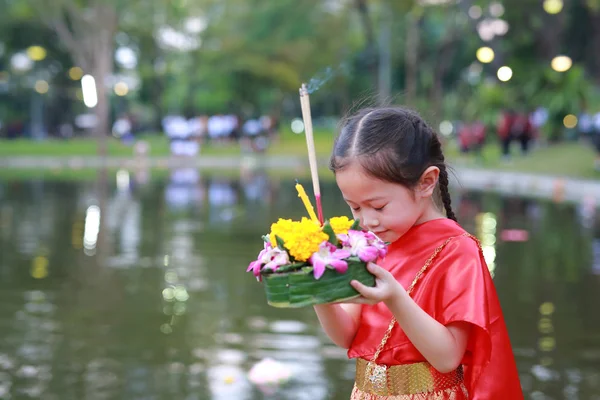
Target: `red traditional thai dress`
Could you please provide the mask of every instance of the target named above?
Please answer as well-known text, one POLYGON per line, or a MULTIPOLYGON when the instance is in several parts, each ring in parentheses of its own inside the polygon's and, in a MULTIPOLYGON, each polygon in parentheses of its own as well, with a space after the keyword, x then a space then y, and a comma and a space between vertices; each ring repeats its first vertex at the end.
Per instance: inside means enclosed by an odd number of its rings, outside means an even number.
POLYGON ((419 306, 443 325, 463 321, 473 325, 461 367, 449 374, 441 374, 431 366, 413 345, 397 323, 391 331, 391 335, 375 361, 377 365, 385 365, 383 387, 377 387, 373 383, 382 384, 372 375, 374 363, 365 368, 380 345, 393 316, 383 303, 362 306, 359 329, 348 351, 348 357, 357 359, 357 378, 351 399, 375 399, 408 400, 420 399, 453 400, 469 399, 482 400, 522 400, 523 396, 514 358, 496 290, 477 241, 469 235, 455 222, 449 219, 435 219, 413 227, 398 240, 390 245, 388 255, 378 263, 391 272, 405 288, 409 288, 418 273, 438 249, 429 266, 415 284, 410 295, 419 306))

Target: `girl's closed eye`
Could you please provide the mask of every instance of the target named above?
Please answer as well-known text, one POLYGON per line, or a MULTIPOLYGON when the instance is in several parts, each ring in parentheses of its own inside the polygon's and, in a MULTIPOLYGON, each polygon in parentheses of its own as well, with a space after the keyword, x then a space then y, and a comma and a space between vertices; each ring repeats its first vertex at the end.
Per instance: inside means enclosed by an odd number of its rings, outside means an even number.
POLYGON ((385 207, 387 205, 384 205, 380 207, 374 207, 372 208, 376 211, 382 211, 385 207))

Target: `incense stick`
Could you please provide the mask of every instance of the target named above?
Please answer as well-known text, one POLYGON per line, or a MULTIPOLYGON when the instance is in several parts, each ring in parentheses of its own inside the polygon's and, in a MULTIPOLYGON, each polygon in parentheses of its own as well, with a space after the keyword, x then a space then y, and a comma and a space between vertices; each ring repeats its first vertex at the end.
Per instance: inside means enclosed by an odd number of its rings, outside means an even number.
POLYGON ((320 188, 316 156, 313 134, 312 120, 311 116, 309 95, 305 84, 302 85, 299 91, 300 95, 300 100, 304 124, 305 135, 306 137, 310 169, 317 209, 319 221, 323 224, 324 221, 322 209, 320 188))

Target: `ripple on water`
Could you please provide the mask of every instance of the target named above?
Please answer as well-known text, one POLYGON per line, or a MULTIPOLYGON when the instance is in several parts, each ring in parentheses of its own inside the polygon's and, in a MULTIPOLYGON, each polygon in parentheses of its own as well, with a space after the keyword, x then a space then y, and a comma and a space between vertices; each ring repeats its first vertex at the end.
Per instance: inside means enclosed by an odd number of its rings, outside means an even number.
POLYGON ((305 323, 299 321, 291 320, 280 320, 278 321, 273 321, 270 325, 270 331, 277 333, 300 333, 306 331, 307 327, 305 323))

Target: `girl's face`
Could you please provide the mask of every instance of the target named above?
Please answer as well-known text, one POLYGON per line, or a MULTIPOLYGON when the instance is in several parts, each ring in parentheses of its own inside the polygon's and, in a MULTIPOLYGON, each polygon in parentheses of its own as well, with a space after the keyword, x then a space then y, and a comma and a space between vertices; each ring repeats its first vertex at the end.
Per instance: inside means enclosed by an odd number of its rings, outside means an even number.
POLYGON ((359 218, 362 227, 374 233, 383 240, 389 242, 394 242, 402 236, 413 226, 437 218, 445 217, 432 202, 432 195, 438 178, 439 170, 434 167, 428 168, 423 174, 416 188, 412 190, 400 184, 383 181, 366 174, 358 162, 353 162, 341 170, 336 172, 336 180, 346 202, 351 207, 354 218, 359 218))

